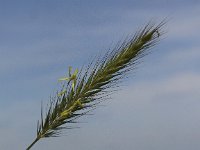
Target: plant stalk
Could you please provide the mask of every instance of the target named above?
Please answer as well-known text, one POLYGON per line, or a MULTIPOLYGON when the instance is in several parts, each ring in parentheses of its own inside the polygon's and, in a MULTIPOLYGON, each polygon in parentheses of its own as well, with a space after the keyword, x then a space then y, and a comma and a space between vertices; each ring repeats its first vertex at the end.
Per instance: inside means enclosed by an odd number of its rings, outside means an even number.
POLYGON ((39 141, 40 138, 38 136, 27 148, 26 150, 30 150, 33 145, 38 141, 39 141))

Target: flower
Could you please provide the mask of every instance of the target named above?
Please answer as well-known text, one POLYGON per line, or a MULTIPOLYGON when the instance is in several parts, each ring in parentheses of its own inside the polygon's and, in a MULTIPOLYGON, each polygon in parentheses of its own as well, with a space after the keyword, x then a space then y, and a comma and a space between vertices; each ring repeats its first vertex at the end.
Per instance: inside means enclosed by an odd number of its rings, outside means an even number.
POLYGON ((69 77, 60 78, 58 81, 68 81, 69 84, 72 80, 72 90, 74 91, 76 83, 78 71, 78 69, 75 70, 73 74, 71 74, 72 67, 70 65, 69 70, 69 77))

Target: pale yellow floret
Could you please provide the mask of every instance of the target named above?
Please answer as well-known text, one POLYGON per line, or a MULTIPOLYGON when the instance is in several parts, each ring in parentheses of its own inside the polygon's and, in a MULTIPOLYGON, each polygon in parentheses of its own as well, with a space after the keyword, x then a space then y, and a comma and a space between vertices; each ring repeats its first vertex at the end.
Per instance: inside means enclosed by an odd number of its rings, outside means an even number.
POLYGON ((66 110, 63 111, 60 116, 62 117, 65 116, 65 117, 69 115, 72 115, 70 114, 78 108, 76 107, 80 108, 81 107, 82 109, 83 105, 80 100, 79 98, 77 101, 75 101, 73 105, 66 110))
POLYGON ((75 89, 77 77, 78 71, 78 69, 75 70, 73 74, 71 74, 72 67, 70 65, 69 70, 69 77, 60 78, 58 81, 66 81, 71 82, 72 80, 72 89, 74 92, 75 89))

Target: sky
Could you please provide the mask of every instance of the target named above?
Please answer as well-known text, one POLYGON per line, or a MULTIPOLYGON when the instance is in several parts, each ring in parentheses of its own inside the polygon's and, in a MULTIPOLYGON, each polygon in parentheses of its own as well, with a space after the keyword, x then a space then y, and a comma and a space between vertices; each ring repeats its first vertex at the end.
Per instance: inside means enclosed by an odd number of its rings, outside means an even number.
POLYGON ((32 142, 36 135, 36 124, 40 117, 41 102, 46 104, 59 85, 57 79, 66 74, 68 67, 79 68, 86 64, 97 54, 105 52, 127 36, 133 34, 151 20, 158 23, 167 17, 168 21, 163 29, 165 33, 158 45, 153 48, 151 54, 142 59, 139 65, 122 84, 120 90, 112 95, 112 99, 104 102, 103 106, 94 111, 94 115, 81 118, 80 128, 66 131, 64 136, 57 138, 42 139, 31 149, 36 150, 67 150, 126 150, 130 149, 139 150, 177 150, 200 149, 200 96, 199 92, 200 82, 200 39, 200 33, 199 29, 200 23, 200 1, 194 0, 115 0, 98 1, 94 0, 28 0, 20 0, 16 1, 0 0, 0 123, 0 150, 23 150, 32 142))

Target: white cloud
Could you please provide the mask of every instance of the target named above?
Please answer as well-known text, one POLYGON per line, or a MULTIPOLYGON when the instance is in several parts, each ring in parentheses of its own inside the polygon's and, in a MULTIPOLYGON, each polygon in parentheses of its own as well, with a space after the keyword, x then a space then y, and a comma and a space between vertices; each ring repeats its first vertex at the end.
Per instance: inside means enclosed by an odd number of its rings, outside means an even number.
POLYGON ((199 14, 200 12, 199 10, 200 6, 198 3, 197 5, 190 7, 192 6, 184 7, 184 8, 173 13, 172 18, 169 22, 168 28, 169 30, 168 35, 169 33, 170 38, 178 40, 178 39, 182 40, 184 38, 197 40, 194 38, 199 38, 200 33, 199 28, 200 24, 200 20, 197 14, 199 14))

